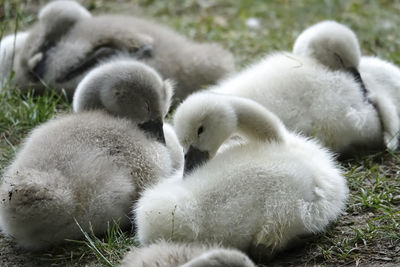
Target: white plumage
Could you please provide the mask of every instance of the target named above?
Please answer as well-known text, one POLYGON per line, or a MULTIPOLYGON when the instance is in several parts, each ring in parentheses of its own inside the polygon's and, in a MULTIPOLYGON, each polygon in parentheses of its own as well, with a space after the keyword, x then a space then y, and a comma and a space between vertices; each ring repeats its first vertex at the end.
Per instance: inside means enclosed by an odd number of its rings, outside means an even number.
POLYGON ((232 249, 223 248, 218 245, 210 245, 190 243, 191 244, 177 243, 173 243, 164 241, 160 241, 147 247, 139 248, 133 247, 131 251, 125 256, 121 263, 121 267, 174 267, 178 266, 185 267, 201 267, 205 266, 210 267, 255 267, 254 263, 244 254, 242 252, 232 249))
POLYGON ((373 149, 385 147, 391 149, 396 149, 398 145, 398 135, 400 130, 399 115, 395 104, 400 97, 400 70, 396 66, 378 59, 360 58, 360 50, 356 36, 348 27, 332 21, 317 23, 308 29, 296 40, 293 53, 283 52, 269 55, 211 89, 220 93, 245 97, 256 101, 277 115, 289 130, 301 133, 310 137, 316 137, 326 146, 339 153, 354 153, 356 149, 373 149), (366 89, 364 90, 359 77, 361 77, 366 89), (361 75, 357 78, 358 70, 361 75))
POLYGON ((135 220, 138 226, 138 238, 145 245, 162 238, 180 241, 221 242, 223 246, 233 247, 263 257, 267 257, 287 246, 290 241, 301 235, 320 232, 344 210, 348 190, 345 179, 334 163, 331 154, 315 142, 288 132, 277 117, 255 102, 247 99, 208 93, 199 93, 191 96, 177 109, 174 120, 177 135, 187 154, 194 148, 213 157, 220 144, 233 133, 239 131, 249 136, 247 143, 230 147, 180 179, 165 180, 144 192, 135 209, 135 220))
POLYGON ((323 21, 308 28, 299 35, 294 44, 293 50, 293 54, 315 58, 322 64, 334 70, 349 68, 357 68, 360 62, 361 52, 357 38, 353 31, 344 25, 333 21, 323 21))
POLYGON ((302 133, 307 136, 317 137, 322 143, 337 152, 345 152, 354 145, 378 146, 382 144, 382 134, 379 115, 373 105, 367 102, 358 83, 351 74, 340 70, 333 71, 322 65, 312 58, 295 55, 291 53, 280 53, 270 55, 212 89, 217 92, 249 98, 259 103, 277 115, 289 130, 302 133))

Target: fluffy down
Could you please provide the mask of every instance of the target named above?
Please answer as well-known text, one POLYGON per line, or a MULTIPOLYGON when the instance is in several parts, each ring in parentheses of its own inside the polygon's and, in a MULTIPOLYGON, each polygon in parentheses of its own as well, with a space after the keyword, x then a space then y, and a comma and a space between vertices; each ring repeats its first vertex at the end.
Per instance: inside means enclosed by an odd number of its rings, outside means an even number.
MULTIPOLYGON (((190 96, 177 110, 174 119, 177 135, 186 152, 194 148, 205 152, 210 143, 214 144, 218 134, 228 137, 238 131, 246 132, 249 138, 247 142, 226 148, 212 159, 192 170, 181 179, 166 180, 145 191, 135 207, 135 221, 138 227, 138 238, 144 244, 149 244, 161 238, 187 242, 215 242, 250 253, 255 258, 268 258, 278 251, 283 249, 293 240, 303 235, 321 232, 340 215, 345 206, 348 191, 345 179, 334 162, 332 155, 314 141, 308 140, 300 136, 287 132, 277 117, 255 102, 250 100, 207 93, 201 93, 190 96), (257 122, 254 126, 246 120, 251 117, 257 122), (227 128, 231 129, 230 133, 220 133, 227 128), (194 129, 181 128, 182 124, 194 129), (253 135, 247 133, 254 127, 253 135), (200 135, 197 127, 203 127, 200 135), (192 133, 198 134, 193 138, 192 133)), ((214 148, 209 154, 213 156, 214 148)))
POLYGON ((293 52, 295 54, 303 56, 312 57, 318 60, 322 64, 334 70, 349 68, 358 68, 361 55, 359 44, 355 34, 351 29, 344 25, 333 21, 322 21, 310 27, 300 34, 294 43, 293 52))
POLYGON ((313 26, 303 32, 295 42, 294 53, 277 53, 269 55, 211 89, 221 93, 245 97, 256 101, 277 115, 289 130, 301 133, 310 137, 316 137, 326 146, 339 153, 346 155, 378 149, 388 148, 397 149, 400 129, 399 114, 396 105, 400 97, 400 71, 397 66, 376 58, 360 57, 360 51, 357 39, 354 33, 346 26, 333 21, 324 21, 313 26), (361 84, 360 77, 364 83, 366 91, 361 84))
POLYGON ((100 235, 106 231, 108 224, 117 220, 123 229, 130 226, 129 214, 130 208, 143 189, 156 183, 163 177, 169 176, 176 170, 182 170, 183 154, 173 130, 167 125, 163 126, 163 116, 168 109, 172 92, 169 87, 165 88, 161 79, 154 70, 137 62, 121 61, 102 66, 92 72, 99 73, 103 69, 107 69, 107 75, 91 75, 80 88, 82 95, 86 93, 92 97, 82 98, 81 94, 77 98, 81 110, 73 114, 56 118, 39 126, 27 137, 13 162, 5 171, 0 187, 0 227, 5 234, 11 236, 22 246, 29 249, 41 249, 60 243, 66 239, 79 239, 82 235, 77 223, 87 232, 92 228, 95 234, 100 235), (90 106, 87 110, 84 106, 97 101, 98 94, 113 95, 110 91, 119 93, 124 92, 125 96, 112 99, 119 107, 132 106, 134 110, 130 113, 123 110, 108 109, 108 105, 90 106))
POLYGON ((130 225, 129 214, 133 202, 144 187, 154 184, 162 177, 171 174, 172 170, 169 152, 165 146, 149 138, 132 123, 125 119, 118 119, 99 111, 71 115, 55 119, 40 126, 28 136, 12 164, 5 171, 0 188, 1 201, 0 210, 0 227, 5 234, 11 236, 24 248, 35 250, 42 249, 62 242, 66 239, 79 239, 82 235, 77 223, 87 232, 91 225, 95 234, 102 235, 107 228, 108 223, 119 221, 121 227, 126 229, 130 225))
MULTIPOLYGON (((216 92, 244 97, 256 101, 277 115, 289 130, 302 133, 307 136, 318 138, 324 145, 340 153, 346 153, 355 146, 363 146, 373 148, 381 147, 383 143, 383 134, 379 114, 373 104, 369 103, 365 98, 359 84, 350 73, 339 70, 335 71, 329 69, 322 65, 312 58, 300 56, 289 53, 276 53, 268 56, 234 76, 211 89, 216 92)), ((368 89, 372 87, 369 81, 365 80, 368 89)))
POLYGON ((87 72, 100 63, 120 56, 138 59, 154 68, 166 79, 170 79, 176 83, 176 90, 175 97, 181 99, 192 92, 210 84, 215 84, 218 80, 234 70, 234 63, 232 55, 217 44, 197 43, 189 40, 170 29, 147 20, 128 16, 106 15, 93 16, 81 5, 73 1, 54 1, 45 6, 39 14, 39 22, 30 29, 21 54, 21 59, 15 65, 16 74, 13 82, 23 88, 34 87, 38 90, 44 89, 42 82, 59 91, 64 88, 69 96, 72 96, 77 85, 87 72))

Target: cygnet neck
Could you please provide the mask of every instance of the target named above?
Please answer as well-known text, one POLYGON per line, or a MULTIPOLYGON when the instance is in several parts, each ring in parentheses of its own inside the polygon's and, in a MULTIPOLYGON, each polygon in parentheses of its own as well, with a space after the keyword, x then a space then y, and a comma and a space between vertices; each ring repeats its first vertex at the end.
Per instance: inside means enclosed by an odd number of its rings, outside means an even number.
POLYGON ((233 97, 229 100, 233 106, 238 120, 237 124, 238 130, 244 134, 251 139, 264 141, 283 142, 284 140, 285 130, 284 126, 280 120, 272 113, 254 101, 243 98, 237 97, 233 97))

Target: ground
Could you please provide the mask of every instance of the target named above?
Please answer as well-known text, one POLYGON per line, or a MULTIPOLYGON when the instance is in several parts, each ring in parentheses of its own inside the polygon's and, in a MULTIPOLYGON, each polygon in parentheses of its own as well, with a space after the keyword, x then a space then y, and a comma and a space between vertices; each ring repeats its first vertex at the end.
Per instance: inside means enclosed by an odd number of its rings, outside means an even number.
MULTIPOLYGON (((336 0, 281 1, 177 0, 166 1, 146 0, 121 0, 115 1, 85 0, 81 2, 94 13, 113 12, 146 17, 167 25, 194 40, 218 42, 234 54, 238 69, 270 52, 282 50, 290 50, 297 35, 307 27, 321 20, 333 19, 348 25, 356 32, 364 55, 375 55, 400 65, 400 33, 398 29, 400 22, 400 1, 336 0), (252 28, 245 24, 249 18, 255 18, 259 23, 259 27, 252 28)), ((302 246, 279 254, 271 264, 277 266, 318 265, 376 265, 395 266, 400 265, 400 152, 383 151, 375 154, 340 162, 346 175, 351 192, 346 211, 326 232, 307 239, 302 246)), ((123 233, 115 226, 105 237, 96 238, 88 234, 86 240, 78 242, 70 241, 68 245, 45 252, 29 253, 15 247, 14 242, 0 236, 0 266, 29 266, 116 265, 129 246, 136 242, 130 233, 123 233)), ((58 113, 70 111, 70 104, 62 97, 55 96, 49 93, 43 96, 22 95, 14 87, 0 92, 0 170, 4 169, 11 160, 20 142, 30 129, 58 113)), ((0 35, 14 32, 16 28, 21 30, 28 29, 35 21, 38 8, 48 1, 32 0, 23 1, 13 0, 0 0, 0 35)))

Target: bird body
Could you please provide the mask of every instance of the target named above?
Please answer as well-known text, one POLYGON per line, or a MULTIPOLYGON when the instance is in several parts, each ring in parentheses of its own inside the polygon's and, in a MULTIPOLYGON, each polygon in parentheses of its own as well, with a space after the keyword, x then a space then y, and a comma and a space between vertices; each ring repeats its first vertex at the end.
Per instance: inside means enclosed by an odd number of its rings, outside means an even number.
POLYGON ((198 159, 199 164, 187 168, 183 179, 167 179, 148 189, 143 193, 135 208, 135 221, 138 226, 138 238, 144 244, 149 244, 161 238, 184 242, 220 242, 223 246, 236 248, 248 253, 258 253, 263 256, 271 256, 276 252, 285 248, 289 242, 305 234, 317 233, 323 231, 330 221, 334 221, 344 208, 348 190, 343 176, 334 163, 332 155, 317 143, 287 131, 278 118, 256 102, 243 98, 205 92, 200 92, 189 97, 178 108, 174 117, 174 125, 178 137, 186 153, 185 164, 192 160, 190 150, 202 151, 197 156, 208 155, 210 159, 198 159), (248 136, 248 142, 226 148, 223 152, 216 153, 220 144, 239 130, 248 136), (253 121, 245 120, 251 117, 253 121))

